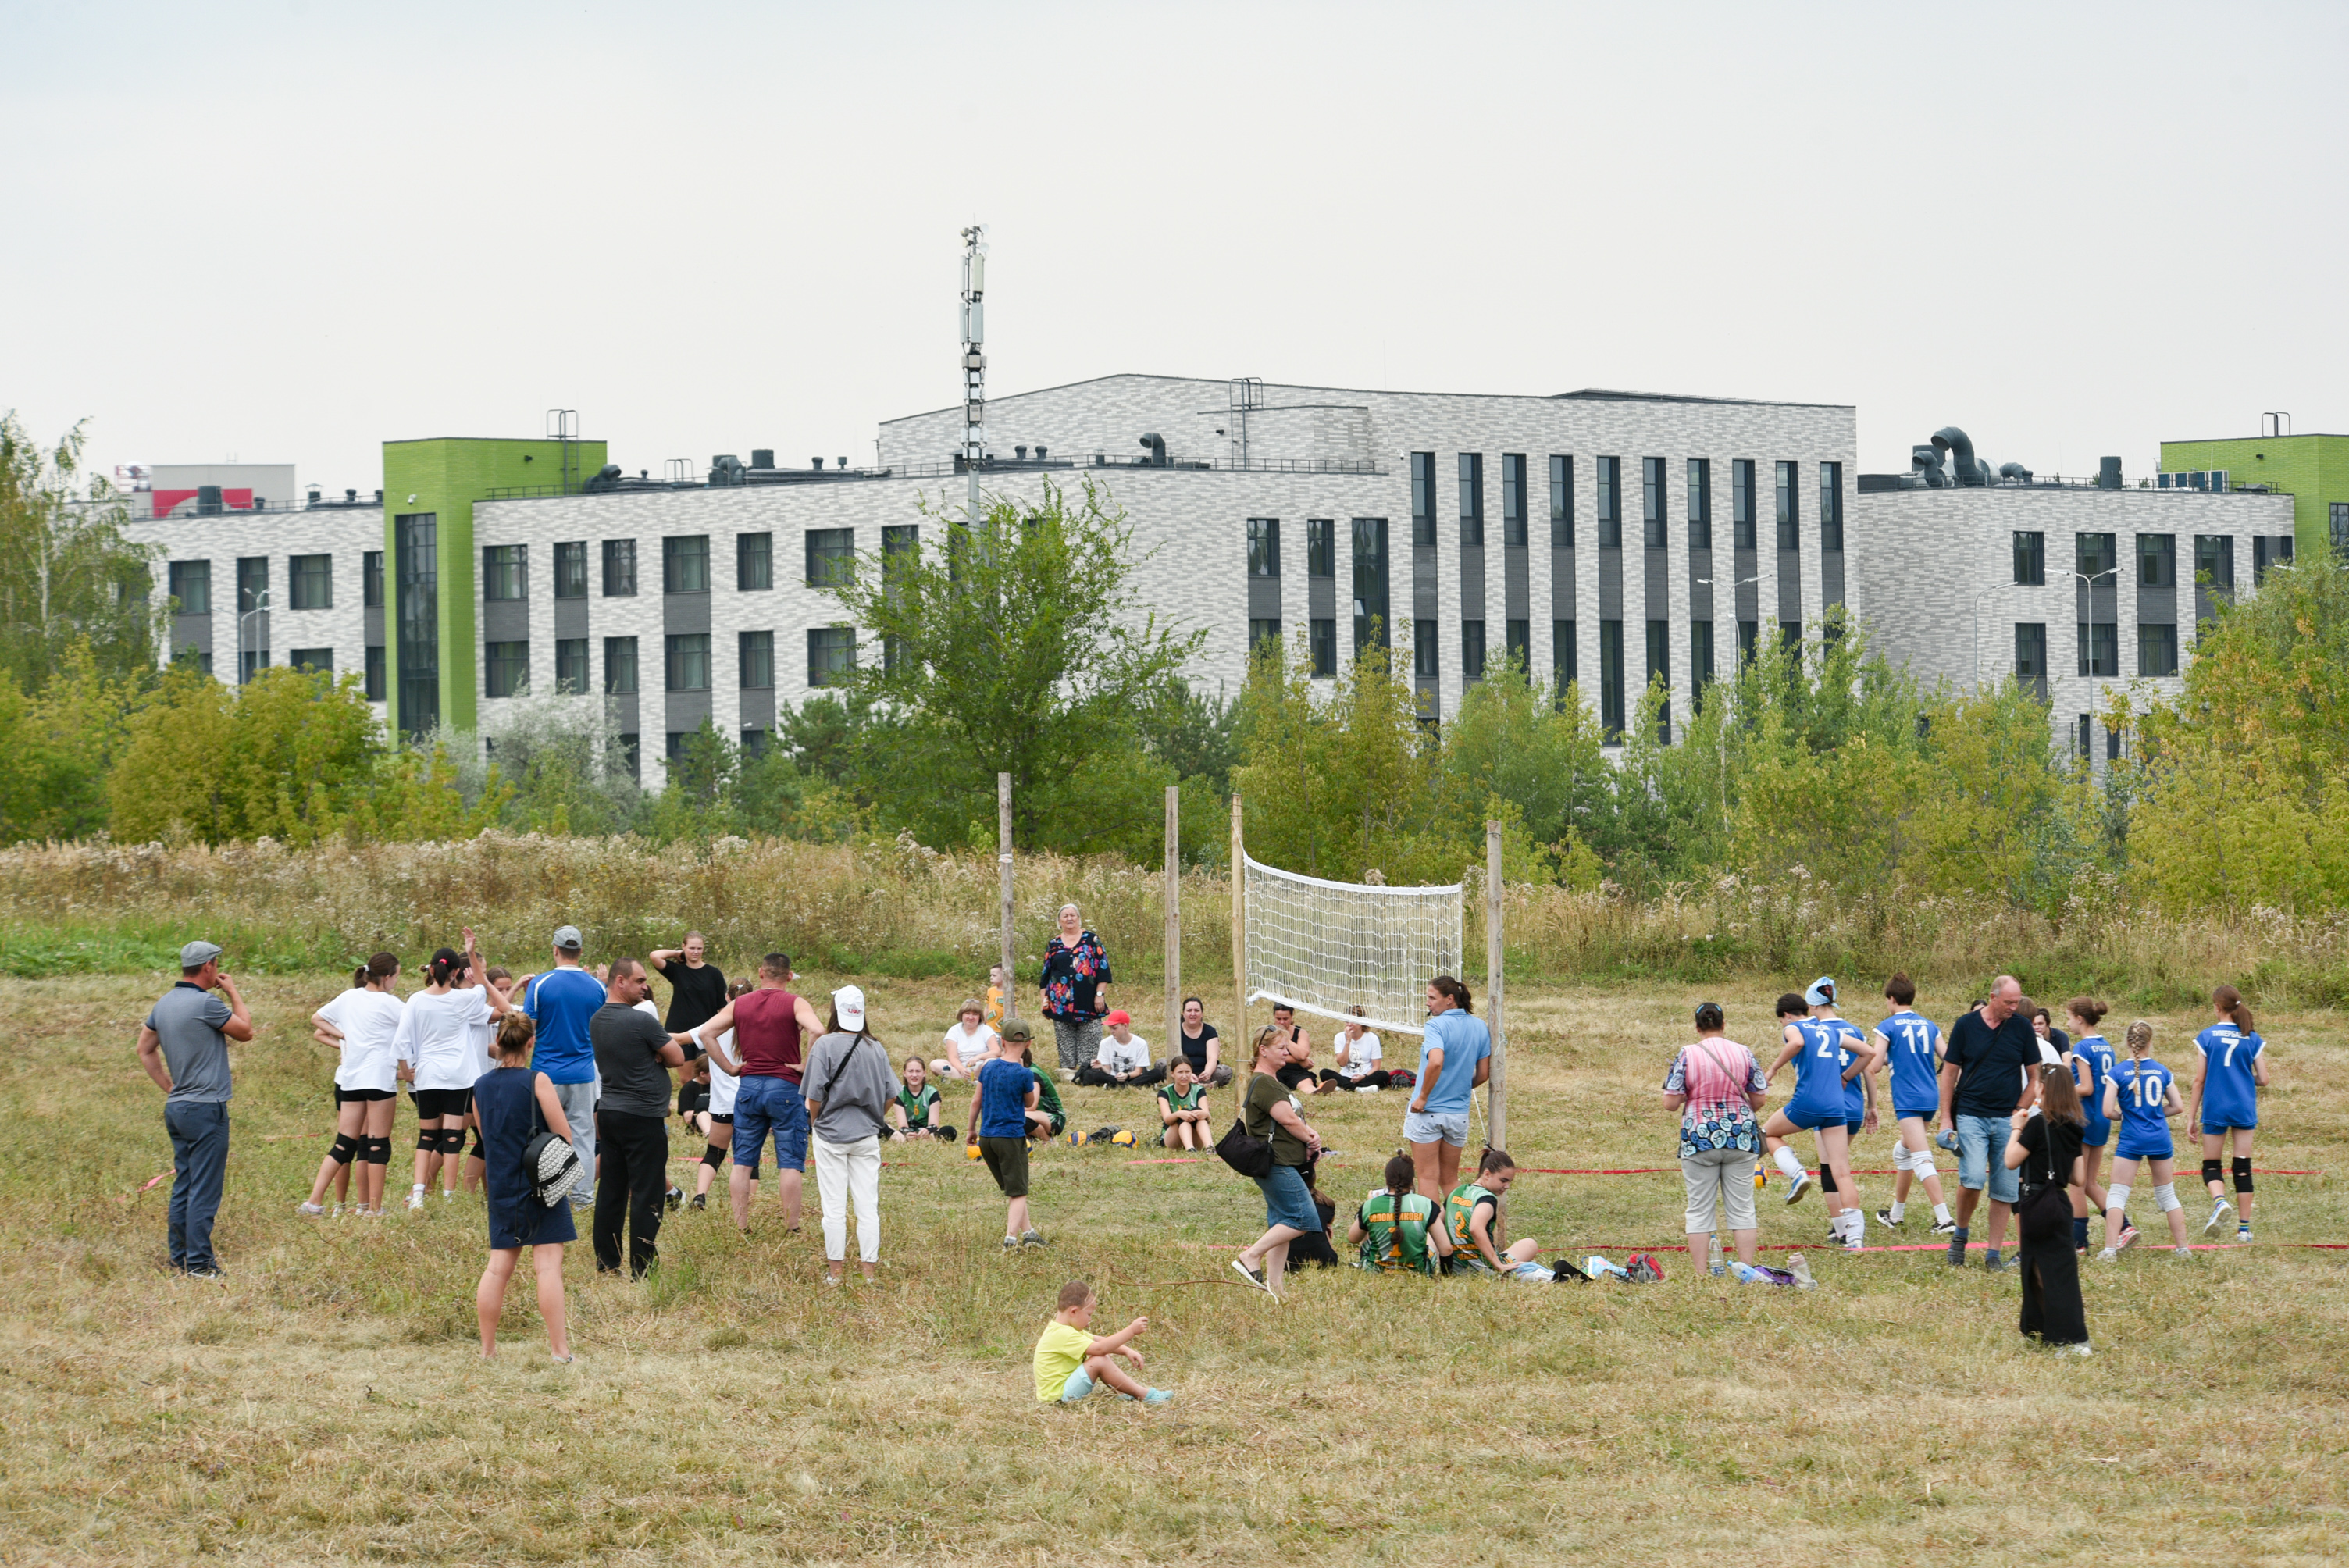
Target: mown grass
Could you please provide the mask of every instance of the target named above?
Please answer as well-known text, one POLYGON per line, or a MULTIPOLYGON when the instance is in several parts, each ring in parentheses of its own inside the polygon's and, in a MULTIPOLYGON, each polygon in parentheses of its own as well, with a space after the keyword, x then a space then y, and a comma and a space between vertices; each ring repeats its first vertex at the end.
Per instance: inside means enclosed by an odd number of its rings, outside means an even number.
MULTIPOLYGON (((884 1177, 885 1264, 878 1286, 823 1287, 814 1235, 786 1237, 770 1207, 747 1242, 714 1213, 671 1219, 657 1284, 595 1278, 584 1242, 569 1256, 575 1368, 552 1367, 524 1291, 514 1293, 500 1360, 477 1359, 469 1302, 484 1245, 479 1209, 465 1200, 381 1223, 303 1222, 292 1212, 326 1144, 327 1061, 301 1022, 335 979, 254 976, 261 1037, 242 1051, 220 1285, 172 1279, 161 1267, 166 1140, 130 1040, 160 983, 147 975, 0 981, 25 1042, 0 1066, 0 1560, 819 1563, 906 1556, 941 1563, 1361 1561, 1464 1563, 1732 1559, 1774 1563, 2334 1561, 2349 1497, 2348 1255, 2283 1243, 2349 1240, 2341 1165, 2349 1033, 2332 1014, 2263 1016, 2277 1063, 2260 1163, 2332 1172, 2263 1183, 2259 1246, 2176 1260, 2144 1254, 2088 1276, 2095 1359, 2057 1358, 2018 1339, 2012 1280, 1944 1270, 1935 1253, 1809 1254, 1824 1284, 1805 1295, 1694 1278, 1673 1253, 1659 1285, 1539 1289, 1316 1274, 1278 1305, 1237 1284, 1224 1262, 1261 1226, 1254 1190, 1213 1163, 1061 1146, 1038 1156, 1035 1202, 1052 1253, 1004 1258, 992 1186, 954 1150, 900 1150, 884 1177), (1026 1358, 1061 1279, 1093 1279, 1112 1323, 1147 1311, 1150 1377, 1180 1392, 1171 1410, 1038 1408, 1026 1358)), ((1696 992, 1651 985, 1514 994, 1512 1144, 1527 1166, 1671 1166, 1671 1124, 1653 1095, 1696 992)), ((1553 1253, 1675 1243, 1682 1221, 1676 1178, 1526 1176, 1512 1199, 1513 1223, 1553 1253)), ((1394 1143, 1402 1100, 1388 1094, 1310 1102, 1335 1148, 1324 1184, 1350 1203, 1394 1143)), ((927 1043, 967 984, 865 979, 885 1039, 927 1043)), ((1138 1121, 1140 1096, 1067 1088, 1078 1126, 1138 1121)), ((1764 1203, 1765 1243, 1816 1243, 1821 1210, 1764 1203)), ((1752 1037, 1776 981, 1720 986, 1736 1034, 1752 1037)), ((2182 1014, 2158 1020, 2173 1065, 2191 1057, 2182 1014)))

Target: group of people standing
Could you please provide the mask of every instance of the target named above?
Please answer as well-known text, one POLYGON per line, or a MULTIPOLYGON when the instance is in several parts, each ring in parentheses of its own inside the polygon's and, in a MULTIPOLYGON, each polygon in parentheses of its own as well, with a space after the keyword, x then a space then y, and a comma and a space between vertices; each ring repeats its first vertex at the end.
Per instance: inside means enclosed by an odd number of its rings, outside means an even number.
POLYGON ((2089 1342, 2076 1271, 2089 1246, 2090 1214, 2102 1212, 2105 1264, 2139 1239, 2126 1212, 2139 1163, 2147 1165, 2177 1255, 2190 1257, 2183 1206, 2174 1191, 2169 1120, 2183 1113, 2203 1139, 2202 1174, 2212 1206, 2202 1234, 2217 1234, 2230 1212, 2239 1215, 2238 1241, 2251 1240, 2251 1146, 2268 1061, 2247 1006, 2232 985, 2212 995, 2215 1021, 2199 1034, 2191 1105, 2179 1096, 2171 1069, 2151 1057, 2152 1025, 2131 1024, 2122 1057, 2097 1029, 2108 1009, 2093 996, 2065 1002, 2066 1034, 2006 975, 1943 1032, 1915 1010, 1916 986, 1898 974, 1884 987, 1889 1013, 1867 1032, 1841 1017, 1831 976, 1777 1001, 1782 1048, 1766 1072, 1746 1047, 1727 1038, 1723 1007, 1708 1001, 1694 1015, 1698 1039, 1677 1054, 1662 1087, 1664 1107, 1681 1115, 1680 1157, 1688 1195, 1685 1226, 1692 1258, 1709 1259, 1717 1231, 1727 1231, 1737 1261, 1710 1265, 1760 1283, 1754 1193, 1767 1182, 1762 1152, 1786 1179, 1789 1205, 1819 1186, 1830 1211, 1830 1240, 1852 1251, 1865 1246, 1866 1219, 1850 1161, 1851 1140, 1881 1125, 1874 1074, 1885 1066, 1896 1125, 1894 1200, 1875 1217, 1893 1229, 1905 1224, 1908 1195, 1921 1183, 1951 1267, 1965 1267, 1974 1219, 1988 1196, 1983 1267, 2001 1272, 2007 1221, 2017 1219, 2023 1332, 2085 1355, 2089 1342), (1946 1204, 1928 1131, 1939 1120, 1940 1146, 1960 1155, 1956 1212, 1946 1204), (1772 1080, 1791 1064, 1796 1076, 1791 1099, 1764 1122, 1758 1119, 1772 1080), (1788 1141, 1806 1130, 1817 1140, 1816 1179, 1788 1141), (2234 1200, 2228 1199, 2220 1152, 2232 1142, 2234 1200), (2107 1147, 2114 1156, 2110 1188, 2096 1180, 2107 1147))

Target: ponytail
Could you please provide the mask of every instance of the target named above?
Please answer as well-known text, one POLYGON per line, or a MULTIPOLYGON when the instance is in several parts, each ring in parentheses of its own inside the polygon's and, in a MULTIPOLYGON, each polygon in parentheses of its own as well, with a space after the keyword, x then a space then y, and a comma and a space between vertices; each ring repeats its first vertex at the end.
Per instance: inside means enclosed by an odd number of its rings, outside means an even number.
POLYGON ((429 985, 445 986, 451 984, 453 977, 463 965, 463 957, 453 949, 443 947, 434 953, 427 965, 427 975, 429 985))
POLYGON ((2230 985, 2220 985, 2212 994, 2213 1007, 2226 1014, 2240 1031, 2251 1034, 2254 1029, 2252 1014, 2237 988, 2230 985))
POLYGON ((352 980, 352 988, 364 990, 370 977, 370 970, 368 965, 363 964, 356 968, 352 980))
POLYGON ((2065 1005, 2066 1012, 2077 1017, 2094 1028, 2110 1010, 2108 1006, 2093 997, 2079 995, 2068 1000, 2065 1005))
POLYGON ((2130 1055, 2134 1058, 2142 1057, 2152 1042, 2153 1029, 2149 1022, 2141 1019, 2132 1023, 2126 1033, 2126 1043, 2130 1055))
POLYGON ((1431 983, 1431 987, 1439 994, 1450 998, 1454 1006, 1461 1012, 1473 1015, 1473 1000, 1469 987, 1464 983, 1451 975, 1438 975, 1431 983))

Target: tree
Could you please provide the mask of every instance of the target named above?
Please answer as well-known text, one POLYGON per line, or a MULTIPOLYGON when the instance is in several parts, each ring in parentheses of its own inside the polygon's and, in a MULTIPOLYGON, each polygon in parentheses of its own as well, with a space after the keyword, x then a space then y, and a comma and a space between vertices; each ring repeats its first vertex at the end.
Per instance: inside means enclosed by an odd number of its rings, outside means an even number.
POLYGON ((150 601, 152 571, 160 552, 132 542, 126 535, 129 508, 103 479, 93 480, 87 498, 76 493, 86 435, 78 423, 52 449, 42 449, 12 412, 0 417, 0 664, 26 693, 39 690, 76 643, 88 647, 98 673, 116 681, 154 664, 164 610, 150 601))
POLYGON ((868 752, 866 771, 885 809, 946 838, 964 838, 973 820, 992 820, 995 774, 1011 774, 1017 841, 1038 847, 1100 847, 1101 830, 1097 793, 1079 775, 1136 746, 1136 727, 1205 642, 1204 631, 1185 632, 1132 603, 1132 530, 1122 511, 1088 480, 1079 498, 1049 482, 1032 509, 999 497, 976 521, 926 513, 944 525, 916 549, 861 556, 853 575, 832 589, 848 619, 879 644, 880 659, 862 658, 838 679, 850 707, 861 700, 898 727, 887 748, 868 752))

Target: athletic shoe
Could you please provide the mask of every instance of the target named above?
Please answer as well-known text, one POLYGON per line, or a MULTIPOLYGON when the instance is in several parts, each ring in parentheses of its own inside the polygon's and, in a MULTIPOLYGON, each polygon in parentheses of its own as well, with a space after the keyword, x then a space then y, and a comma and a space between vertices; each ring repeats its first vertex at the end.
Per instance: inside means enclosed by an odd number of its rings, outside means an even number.
POLYGON ((297 1212, 303 1215, 316 1217, 324 1215, 326 1212, 322 1205, 305 1201, 297 1206, 297 1212))
POLYGON ((2216 1201, 2211 1213, 2202 1228, 2202 1233, 2206 1238, 2219 1233, 2223 1219, 2232 1211, 2232 1205, 2222 1198, 2216 1201))
MULTIPOLYGON (((1020 1246, 1019 1237, 1007 1235, 1002 1240, 1001 1245, 1004 1252, 1008 1253, 1016 1252, 1020 1246)), ((744 1235, 749 1233, 746 1228, 744 1235)))
POLYGON ((1047 1240, 1040 1232, 1031 1228, 1023 1232, 1019 1239, 1020 1245, 1024 1247, 1044 1248, 1050 1245, 1047 1240))
POLYGON ((2236 1239, 2239 1243, 2248 1243, 2253 1241, 2253 1233, 2249 1226, 2240 1226, 2238 1231, 2236 1239))
POLYGON ((2116 1248, 2107 1247, 2097 1253, 2095 1261, 2101 1264, 2114 1264, 2117 1262, 2118 1255, 2116 1248))
POLYGON ((2091 1346, 2087 1342, 2080 1342, 2075 1344, 2061 1347, 2061 1353, 2070 1354, 2084 1357, 2091 1357, 2093 1353, 2091 1346))
POLYGON ((419 1212, 425 1208, 425 1191, 420 1187, 412 1189, 407 1202, 407 1208, 412 1212, 419 1212))
POLYGON ((1235 1257, 1230 1262, 1230 1267, 1249 1283, 1268 1294, 1272 1294, 1268 1282, 1263 1272, 1250 1267, 1238 1258, 1235 1257))
POLYGON ((1892 1216, 1889 1208, 1881 1208, 1875 1212, 1875 1217, 1878 1222, 1889 1228, 1899 1229, 1905 1225, 1905 1216, 1897 1219, 1892 1216))
POLYGON ((667 1188, 666 1194, 666 1205, 668 1211, 675 1212, 679 1209, 684 1198, 681 1189, 672 1185, 667 1188))
POLYGON ((707 1207, 707 1194, 696 1193, 690 1201, 690 1208, 695 1211, 705 1211, 707 1207))
POLYGON ((1955 1221, 1947 1221, 1938 1222, 1930 1227, 1930 1234, 1939 1237, 1954 1236, 1956 1230, 1955 1221))
POLYGON ((1174 1397, 1173 1391, 1154 1388, 1147 1388, 1143 1397, 1143 1403, 1147 1407, 1156 1408, 1170 1403, 1174 1397))
POLYGON ((2132 1225, 2124 1228, 2116 1246, 2106 1250, 2112 1252, 2125 1250, 2137 1243, 2140 1238, 2140 1233, 2132 1225))
POLYGON ((2193 1253, 2190 1246, 2179 1245, 2174 1249, 2174 1256, 2182 1260, 2192 1261, 2193 1253))
POLYGON ((1794 1275, 1798 1288, 1810 1289, 1815 1287, 1816 1281, 1803 1254, 1795 1253, 1789 1254, 1787 1261, 1787 1270, 1794 1275))
POLYGON ((1791 1181, 1790 1188, 1784 1201, 1785 1204, 1792 1205, 1805 1196, 1813 1185, 1811 1175, 1806 1171, 1791 1181))
POLYGON ((216 1281, 222 1280, 226 1277, 223 1272, 216 1265, 197 1268, 191 1268, 184 1271, 185 1277, 197 1280, 216 1281))
POLYGON ((1855 1232, 1840 1243, 1847 1252, 1857 1253, 1865 1251, 1865 1232, 1855 1232))
POLYGON ((1965 1267, 1966 1239, 1953 1226, 1951 1230, 1947 1260, 1948 1266, 1954 1268, 1965 1267))
POLYGON ((1985 1253, 1984 1270, 1992 1273, 2009 1272, 2009 1265, 1997 1250, 1990 1250, 1985 1253))

